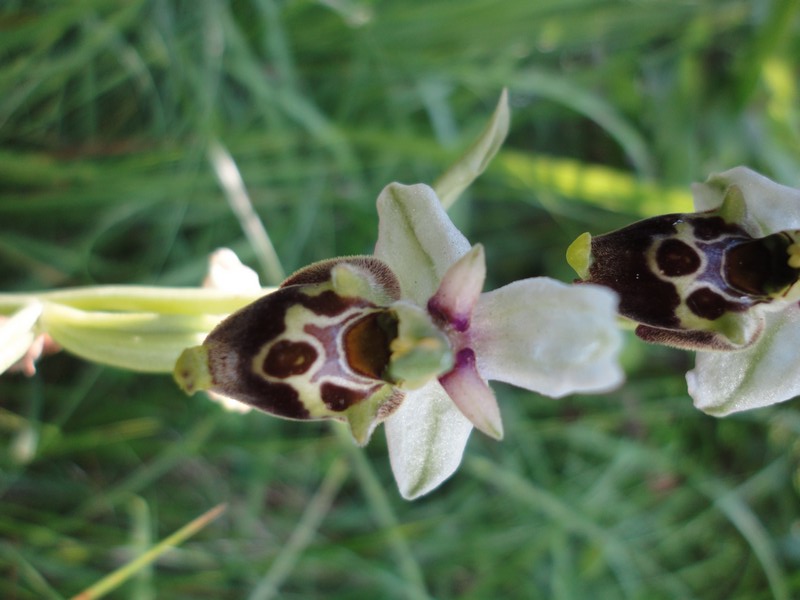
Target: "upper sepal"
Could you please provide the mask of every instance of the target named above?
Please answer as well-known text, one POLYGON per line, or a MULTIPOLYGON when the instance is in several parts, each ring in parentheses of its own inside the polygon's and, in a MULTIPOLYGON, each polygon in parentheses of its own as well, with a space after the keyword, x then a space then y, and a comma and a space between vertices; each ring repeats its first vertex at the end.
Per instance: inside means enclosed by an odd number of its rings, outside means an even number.
POLYGON ((377 201, 379 220, 379 233, 374 256, 388 264, 399 280, 403 296, 421 306, 425 305, 438 288, 442 278, 450 266, 470 250, 470 244, 448 217, 432 188, 422 184, 408 186, 393 182, 384 188, 377 201))
POLYGON ((800 190, 781 185, 746 167, 740 166, 721 173, 711 175, 705 183, 692 185, 692 189, 696 210, 703 211, 719 208, 731 188, 736 188, 746 206, 749 217, 754 226, 750 233, 755 237, 787 229, 800 229, 800 190))

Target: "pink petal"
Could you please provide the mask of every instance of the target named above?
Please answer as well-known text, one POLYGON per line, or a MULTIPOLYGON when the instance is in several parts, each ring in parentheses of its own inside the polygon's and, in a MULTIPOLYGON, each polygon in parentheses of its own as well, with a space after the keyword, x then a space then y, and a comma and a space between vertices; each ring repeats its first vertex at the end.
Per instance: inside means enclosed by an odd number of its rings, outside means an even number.
POLYGON ((474 353, 471 349, 467 348, 461 350, 457 355, 455 368, 440 378, 440 383, 464 416, 471 421, 474 426, 486 434, 496 439, 503 439, 503 427, 499 409, 494 393, 478 372, 474 353))
POLYGON ((459 331, 465 331, 469 326, 472 312, 480 296, 486 274, 485 259, 482 245, 477 244, 449 268, 445 274, 437 291, 428 303, 428 308, 433 317, 441 317, 459 331))

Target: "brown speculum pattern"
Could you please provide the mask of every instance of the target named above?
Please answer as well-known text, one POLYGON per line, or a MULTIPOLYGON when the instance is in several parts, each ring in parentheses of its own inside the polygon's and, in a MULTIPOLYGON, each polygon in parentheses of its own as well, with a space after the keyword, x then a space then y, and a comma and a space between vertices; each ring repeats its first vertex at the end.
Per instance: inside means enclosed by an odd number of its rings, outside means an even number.
POLYGON ((342 418, 343 412, 380 394, 386 397, 381 407, 385 413, 399 402, 387 372, 391 352, 390 346, 397 334, 397 320, 392 310, 360 296, 343 294, 332 284, 331 271, 336 264, 347 264, 389 300, 399 296, 399 287, 393 275, 383 263, 368 256, 316 264, 293 275, 275 292, 265 296, 228 317, 209 334, 203 344, 208 352, 208 366, 212 381, 211 391, 233 398, 274 415, 295 419, 342 418))
POLYGON ((798 231, 781 232, 760 238, 753 238, 743 226, 727 221, 716 210, 703 213, 671 214, 644 220, 608 234, 592 237, 588 271, 583 281, 605 285, 620 294, 620 314, 637 322, 636 334, 646 340, 685 348, 729 350, 745 347, 757 338, 763 326, 762 310, 768 310, 771 303, 781 300, 797 281, 800 270, 789 265, 798 231))

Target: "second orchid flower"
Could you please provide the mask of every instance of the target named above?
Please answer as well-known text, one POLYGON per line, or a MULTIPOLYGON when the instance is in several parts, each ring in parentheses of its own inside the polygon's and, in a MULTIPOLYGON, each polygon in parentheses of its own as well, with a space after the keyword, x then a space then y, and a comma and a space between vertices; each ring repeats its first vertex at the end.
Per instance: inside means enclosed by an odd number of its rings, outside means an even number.
POLYGON ((620 294, 620 314, 637 323, 636 333, 645 340, 697 351, 696 367, 686 375, 689 391, 699 409, 718 416, 781 402, 800 394, 800 378, 795 359, 800 330, 800 191, 778 184, 747 168, 739 167, 714 176, 693 188, 697 212, 652 217, 611 233, 593 237, 585 233, 568 249, 568 259, 583 281, 607 286, 620 294))

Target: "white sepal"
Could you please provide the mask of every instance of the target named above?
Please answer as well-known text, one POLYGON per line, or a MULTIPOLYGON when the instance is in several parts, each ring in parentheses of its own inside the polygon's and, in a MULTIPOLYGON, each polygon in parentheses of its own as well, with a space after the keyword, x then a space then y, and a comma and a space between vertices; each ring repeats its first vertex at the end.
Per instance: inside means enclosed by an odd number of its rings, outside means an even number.
POLYGON ((743 350, 734 352, 697 352, 695 369, 686 374, 689 393, 698 409, 715 416, 724 416, 731 413, 767 406, 790 399, 800 393, 800 366, 798 362, 797 349, 800 338, 800 308, 795 304, 783 311, 767 314, 764 332, 753 345, 743 350))
POLYGON ((571 286, 546 278, 534 278, 515 282, 481 296, 473 316, 472 328, 473 344, 478 360, 478 369, 485 379, 502 381, 553 397, 560 397, 571 393, 608 391, 623 382, 623 374, 616 360, 623 341, 616 320, 617 297, 613 292, 599 286, 587 285, 571 286))
POLYGON ((438 198, 432 188, 423 184, 408 186, 393 182, 385 187, 377 201, 379 220, 379 233, 374 255, 388 264, 400 282, 403 297, 425 306, 428 300, 437 290, 440 282, 449 267, 470 250, 470 244, 462 233, 457 229, 441 206, 438 198))
POLYGON ((258 292, 261 288, 258 275, 255 271, 243 264, 233 250, 226 248, 219 248, 209 256, 208 272, 203 283, 204 288, 221 290, 231 293, 243 293, 258 292))
POLYGON ((433 381, 418 390, 409 392, 400 407, 385 422, 386 434, 391 466, 401 494, 405 498, 410 500, 430 492, 453 474, 460 464, 472 427, 437 381, 433 381))

